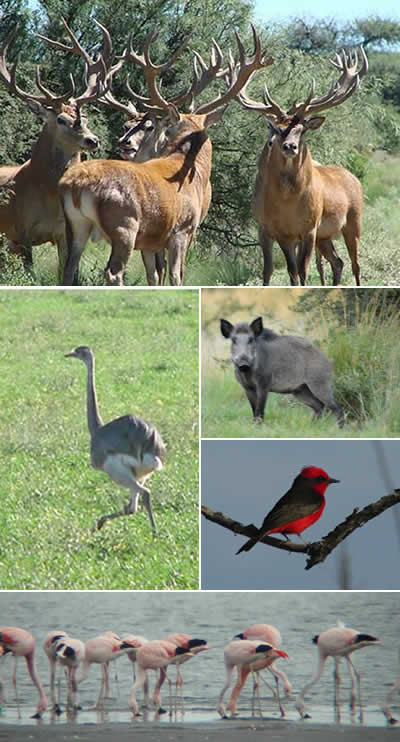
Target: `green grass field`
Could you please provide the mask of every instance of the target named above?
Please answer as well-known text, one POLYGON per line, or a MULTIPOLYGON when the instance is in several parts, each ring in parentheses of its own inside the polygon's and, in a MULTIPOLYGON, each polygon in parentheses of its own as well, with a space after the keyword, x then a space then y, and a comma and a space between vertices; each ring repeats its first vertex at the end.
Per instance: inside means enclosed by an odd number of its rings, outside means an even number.
POLYGON ((0 589, 198 589, 198 295, 197 291, 29 290, 1 290, 0 295, 0 366, 1 380, 0 459, 0 589), (138 514, 106 522, 101 532, 95 529, 97 517, 126 505, 129 491, 117 486, 104 474, 91 468, 89 456, 89 436, 86 419, 86 367, 76 359, 64 358, 64 354, 80 344, 90 345, 96 354, 96 378, 100 412, 104 422, 130 412, 152 422, 162 434, 168 450, 164 470, 155 473, 149 481, 158 533, 154 539, 146 512, 140 508, 138 514))

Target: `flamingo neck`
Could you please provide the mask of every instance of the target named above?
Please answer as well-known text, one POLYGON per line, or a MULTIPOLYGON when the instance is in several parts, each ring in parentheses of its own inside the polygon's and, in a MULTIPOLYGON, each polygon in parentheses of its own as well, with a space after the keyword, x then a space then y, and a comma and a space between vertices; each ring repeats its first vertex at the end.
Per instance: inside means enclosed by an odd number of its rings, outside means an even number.
POLYGON ((31 654, 27 654, 25 658, 29 674, 33 683, 36 687, 39 693, 38 712, 44 711, 47 707, 48 701, 44 688, 37 671, 36 666, 34 659, 33 653, 31 654))

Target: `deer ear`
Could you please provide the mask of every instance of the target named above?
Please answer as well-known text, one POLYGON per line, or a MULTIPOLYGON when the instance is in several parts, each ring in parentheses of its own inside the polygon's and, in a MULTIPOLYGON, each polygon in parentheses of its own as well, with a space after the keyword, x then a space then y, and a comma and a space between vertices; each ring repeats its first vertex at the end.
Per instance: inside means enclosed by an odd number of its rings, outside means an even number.
POLYGON ((224 319, 220 319, 220 327, 222 335, 226 338, 229 339, 231 335, 233 329, 233 325, 228 321, 224 319))
POLYGON ((211 112, 208 114, 206 114, 204 124, 204 129, 207 129, 212 125, 218 122, 222 117, 226 109, 226 105, 225 107, 221 107, 216 109, 215 111, 211 112))
POLYGON ((262 333, 263 329, 263 322, 262 317, 257 317, 250 325, 251 328, 254 333, 255 337, 257 337, 262 333))
POLYGON ((168 106, 168 114, 172 124, 177 124, 181 119, 180 113, 176 107, 173 103, 169 103, 168 106))
POLYGON ((39 102, 31 100, 26 102, 31 112, 40 118, 44 122, 48 121, 51 117, 51 115, 55 116, 56 115, 54 111, 43 106, 39 102))
POLYGON ((305 121, 304 122, 304 128, 307 130, 317 130, 322 125, 325 120, 325 116, 317 116, 305 121))

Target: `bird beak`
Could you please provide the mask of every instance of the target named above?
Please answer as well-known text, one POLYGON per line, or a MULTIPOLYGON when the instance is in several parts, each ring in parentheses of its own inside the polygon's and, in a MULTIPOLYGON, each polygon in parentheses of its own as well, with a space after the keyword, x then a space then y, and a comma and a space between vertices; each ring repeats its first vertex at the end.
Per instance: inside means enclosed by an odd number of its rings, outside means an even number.
POLYGON ((72 352, 65 354, 64 353, 64 357, 75 357, 75 354, 73 350, 72 352))
POLYGON ((340 483, 340 480, 338 480, 333 478, 329 478, 329 484, 334 483, 340 483))
POLYGON ((281 650, 275 650, 276 652, 280 657, 287 658, 289 657, 287 653, 285 651, 281 650))

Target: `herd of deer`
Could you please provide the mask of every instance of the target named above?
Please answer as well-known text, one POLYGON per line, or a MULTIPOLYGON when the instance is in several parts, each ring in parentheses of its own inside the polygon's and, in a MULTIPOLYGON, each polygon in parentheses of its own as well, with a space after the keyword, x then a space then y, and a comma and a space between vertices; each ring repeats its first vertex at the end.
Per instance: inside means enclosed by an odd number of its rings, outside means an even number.
POLYGON ((45 87, 37 71, 36 84, 40 94, 34 95, 21 89, 16 80, 16 64, 7 64, 7 50, 17 31, 13 29, 0 47, 0 78, 12 94, 25 101, 44 124, 27 163, 0 167, 0 233, 6 234, 10 250, 32 263, 32 246, 50 242, 58 247, 59 281, 69 286, 76 281, 80 258, 90 236, 93 241, 104 239, 111 244, 111 254, 104 274, 108 285, 120 285, 132 250, 140 249, 149 286, 164 284, 167 252, 170 284, 183 285, 185 255, 210 207, 212 146, 208 134, 209 127, 220 119, 229 101, 235 99, 247 109, 264 112, 271 131, 260 156, 251 209, 259 225, 259 238, 264 258, 263 282, 268 285, 273 271, 272 246, 277 241, 285 256, 291 285, 306 284, 309 261, 315 246, 321 285, 325 285, 322 256, 331 264, 333 284, 340 283, 343 264, 331 240, 343 235, 351 261, 355 282, 360 285, 358 250, 361 229, 362 191, 359 181, 343 167, 324 166, 312 160, 303 135, 320 127, 325 117, 311 115, 325 111, 346 101, 357 89, 369 66, 362 48, 360 69, 357 54, 338 54, 333 62, 340 76, 325 94, 314 98, 314 84, 306 100, 285 111, 273 100, 266 86, 263 103, 252 100, 245 90, 257 71, 272 64, 274 60, 263 52, 258 34, 253 26, 254 52, 248 57, 237 33, 238 60, 229 55, 227 66, 223 68, 223 53, 214 41, 208 66, 197 52, 193 53, 193 77, 188 89, 168 101, 161 93, 157 79, 170 68, 188 44, 187 38, 165 64, 156 65, 151 60, 150 47, 157 34, 151 32, 140 55, 133 50, 131 37, 123 55, 113 64, 112 42, 107 29, 97 22, 103 36, 102 52, 95 59, 90 56, 64 21, 72 46, 41 36, 52 48, 79 55, 84 61, 85 90, 77 97, 73 78, 70 91, 58 97, 45 87), (128 118, 119 144, 122 160, 96 159, 80 162, 80 151, 95 151, 100 141, 89 129, 80 107, 95 101, 123 112, 128 118), (130 97, 143 109, 140 114, 133 103, 124 104, 116 99, 111 91, 114 74, 130 61, 143 68, 149 97, 139 95, 128 86, 130 97), (195 107, 194 101, 213 80, 225 87, 214 99, 195 107), (191 113, 180 112, 185 105, 191 113))

